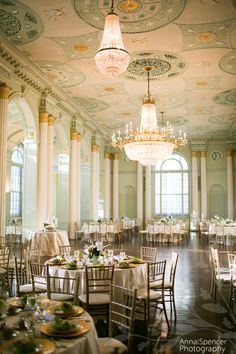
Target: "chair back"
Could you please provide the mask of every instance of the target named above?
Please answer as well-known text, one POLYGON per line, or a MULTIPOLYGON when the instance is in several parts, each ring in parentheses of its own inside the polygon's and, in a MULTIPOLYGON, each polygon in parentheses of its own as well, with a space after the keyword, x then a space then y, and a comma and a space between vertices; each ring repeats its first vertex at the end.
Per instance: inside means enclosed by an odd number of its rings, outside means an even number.
POLYGON ((108 245, 107 250, 113 250, 113 254, 115 255, 119 255, 121 251, 122 252, 125 252, 124 245, 125 244, 109 244, 109 247, 108 245))
POLYGON ((113 280, 114 272, 114 265, 110 266, 86 266, 85 268, 86 282, 86 302, 88 306, 89 304, 89 296, 92 294, 101 293, 105 293, 110 294, 111 292, 111 284, 113 280))
POLYGON ((158 283, 161 290, 164 292, 164 284, 165 276, 166 264, 166 260, 162 261, 149 263, 147 264, 148 268, 147 270, 148 278, 147 276, 148 283, 147 290, 149 294, 151 288, 153 288, 152 284, 154 284, 158 283))
POLYGON ((8 270, 9 266, 10 252, 10 248, 8 247, 4 247, 4 246, 0 248, 0 267, 8 270))
POLYGON ((63 256, 67 254, 68 255, 74 255, 75 247, 68 245, 64 246, 59 246, 60 255, 64 255, 63 256))
POLYGON ((44 291, 46 291, 47 277, 47 270, 46 265, 45 265, 41 263, 35 263, 31 261, 29 263, 30 268, 30 272, 32 284, 33 292, 34 294, 36 291, 36 289, 42 289, 42 293, 44 291))
POLYGON ((115 326, 126 328, 128 331, 128 352, 131 352, 132 339, 132 335, 134 327, 134 319, 137 291, 136 289, 132 290, 112 284, 111 287, 111 298, 109 316, 109 337, 114 337, 113 331, 115 326))
POLYGON ((157 247, 147 247, 141 246, 140 251, 140 255, 141 259, 143 259, 148 262, 154 262, 156 261, 157 253, 157 247))
POLYGON ((46 271, 47 277, 47 297, 50 299, 62 301, 72 300, 77 304, 78 304, 79 286, 79 273, 75 271, 75 275, 73 277, 68 275, 63 276, 55 275, 57 274, 53 275, 50 274, 49 266, 48 264, 46 265, 47 269, 46 271))
POLYGON ((175 253, 177 252, 172 252, 172 261, 170 273, 170 282, 172 286, 174 286, 175 278, 176 271, 177 267, 178 260, 179 258, 179 254, 175 253))

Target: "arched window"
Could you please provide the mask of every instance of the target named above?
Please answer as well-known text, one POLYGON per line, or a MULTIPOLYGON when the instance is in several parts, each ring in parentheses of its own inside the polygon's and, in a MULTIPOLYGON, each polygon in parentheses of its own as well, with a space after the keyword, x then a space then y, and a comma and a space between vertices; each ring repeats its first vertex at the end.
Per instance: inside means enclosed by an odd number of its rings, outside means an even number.
POLYGON ((176 153, 174 154, 168 159, 164 161, 160 161, 156 164, 155 169, 155 215, 174 215, 183 216, 189 214, 189 176, 188 165, 184 157, 176 153))
POLYGON ((22 146, 17 146, 13 151, 11 158, 11 181, 10 202, 10 216, 15 218, 16 217, 21 217, 22 215, 22 181, 23 159, 23 150, 22 146))

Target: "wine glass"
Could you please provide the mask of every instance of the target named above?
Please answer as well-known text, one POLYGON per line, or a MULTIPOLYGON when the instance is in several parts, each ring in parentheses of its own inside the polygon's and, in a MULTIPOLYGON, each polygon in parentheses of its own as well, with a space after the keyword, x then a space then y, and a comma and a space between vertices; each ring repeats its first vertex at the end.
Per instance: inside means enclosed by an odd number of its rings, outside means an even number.
POLYGON ((108 255, 109 259, 112 259, 113 257, 113 250, 111 249, 108 250, 108 255))
POLYGON ((123 261, 126 255, 126 253, 124 252, 120 252, 120 257, 121 261, 123 261))

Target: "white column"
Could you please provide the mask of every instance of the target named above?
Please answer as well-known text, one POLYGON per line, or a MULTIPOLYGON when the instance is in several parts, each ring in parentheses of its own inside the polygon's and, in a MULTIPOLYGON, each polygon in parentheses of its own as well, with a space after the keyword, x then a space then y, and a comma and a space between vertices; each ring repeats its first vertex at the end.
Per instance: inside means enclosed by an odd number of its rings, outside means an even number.
POLYGON ((97 220, 98 218, 99 195, 99 146, 95 144, 92 144, 92 171, 91 191, 91 217, 93 220, 97 220))
POLYGON ((118 219, 119 217, 119 197, 118 180, 118 176, 119 158, 119 154, 117 153, 114 154, 113 163, 113 217, 114 219, 118 219))
POLYGON ((37 220, 38 228, 42 228, 44 223, 47 219, 47 199, 48 185, 47 180, 48 182, 48 170, 47 172, 48 164, 48 147, 47 143, 48 135, 48 112, 40 112, 39 117, 39 138, 38 161, 38 186, 37 201, 38 199, 37 208, 37 220))
POLYGON ((81 175, 80 171, 81 163, 81 137, 80 133, 77 133, 77 219, 76 217, 77 230, 80 230, 81 228, 81 175))
POLYGON ((192 151, 192 211, 195 212, 196 220, 197 222, 199 215, 199 207, 198 188, 198 151, 192 151))
POLYGON ((207 219, 207 183, 206 164, 206 151, 202 151, 200 152, 201 168, 201 219, 207 219))
POLYGON ((232 157, 232 150, 230 149, 226 149, 227 163, 227 197, 228 203, 228 218, 234 218, 234 210, 233 193, 233 176, 232 157))
POLYGON ((151 206, 152 201, 151 200, 151 166, 146 166, 146 171, 145 187, 146 191, 145 200, 145 222, 147 227, 148 222, 151 218, 151 210, 152 210, 151 206))
POLYGON ((143 167, 138 161, 137 164, 137 218, 140 224, 141 230, 143 227, 143 167))
POLYGON ((52 220, 52 215, 53 193, 53 149, 54 129, 54 117, 51 115, 49 115, 48 120, 48 142, 47 140, 48 146, 48 183, 47 202, 47 218, 49 218, 49 220, 52 220))
POLYGON ((77 174, 78 168, 77 169, 78 159, 78 151, 77 136, 77 132, 75 131, 71 131, 70 140, 71 145, 70 164, 70 177, 69 182, 70 180, 69 191, 69 234, 70 238, 74 238, 76 228, 77 216, 77 178, 78 178, 77 174))
POLYGON ((9 89, 6 85, 0 86, 0 236, 5 236, 6 214, 6 176, 7 146, 7 131, 8 109, 8 105, 9 89))
POLYGON ((105 152, 104 155, 104 162, 105 166, 104 177, 104 217, 108 219, 109 218, 111 217, 111 163, 110 154, 109 152, 105 152))

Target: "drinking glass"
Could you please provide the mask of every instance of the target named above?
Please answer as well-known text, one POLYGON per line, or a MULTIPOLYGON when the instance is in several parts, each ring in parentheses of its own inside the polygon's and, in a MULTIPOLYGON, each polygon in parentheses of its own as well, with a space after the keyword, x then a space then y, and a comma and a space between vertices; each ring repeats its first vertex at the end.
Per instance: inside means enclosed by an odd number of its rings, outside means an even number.
POLYGON ((120 257, 121 261, 123 261, 126 255, 125 252, 120 252, 120 257))
POLYGON ((114 250, 110 249, 108 251, 108 257, 111 259, 113 256, 113 251, 114 250))

